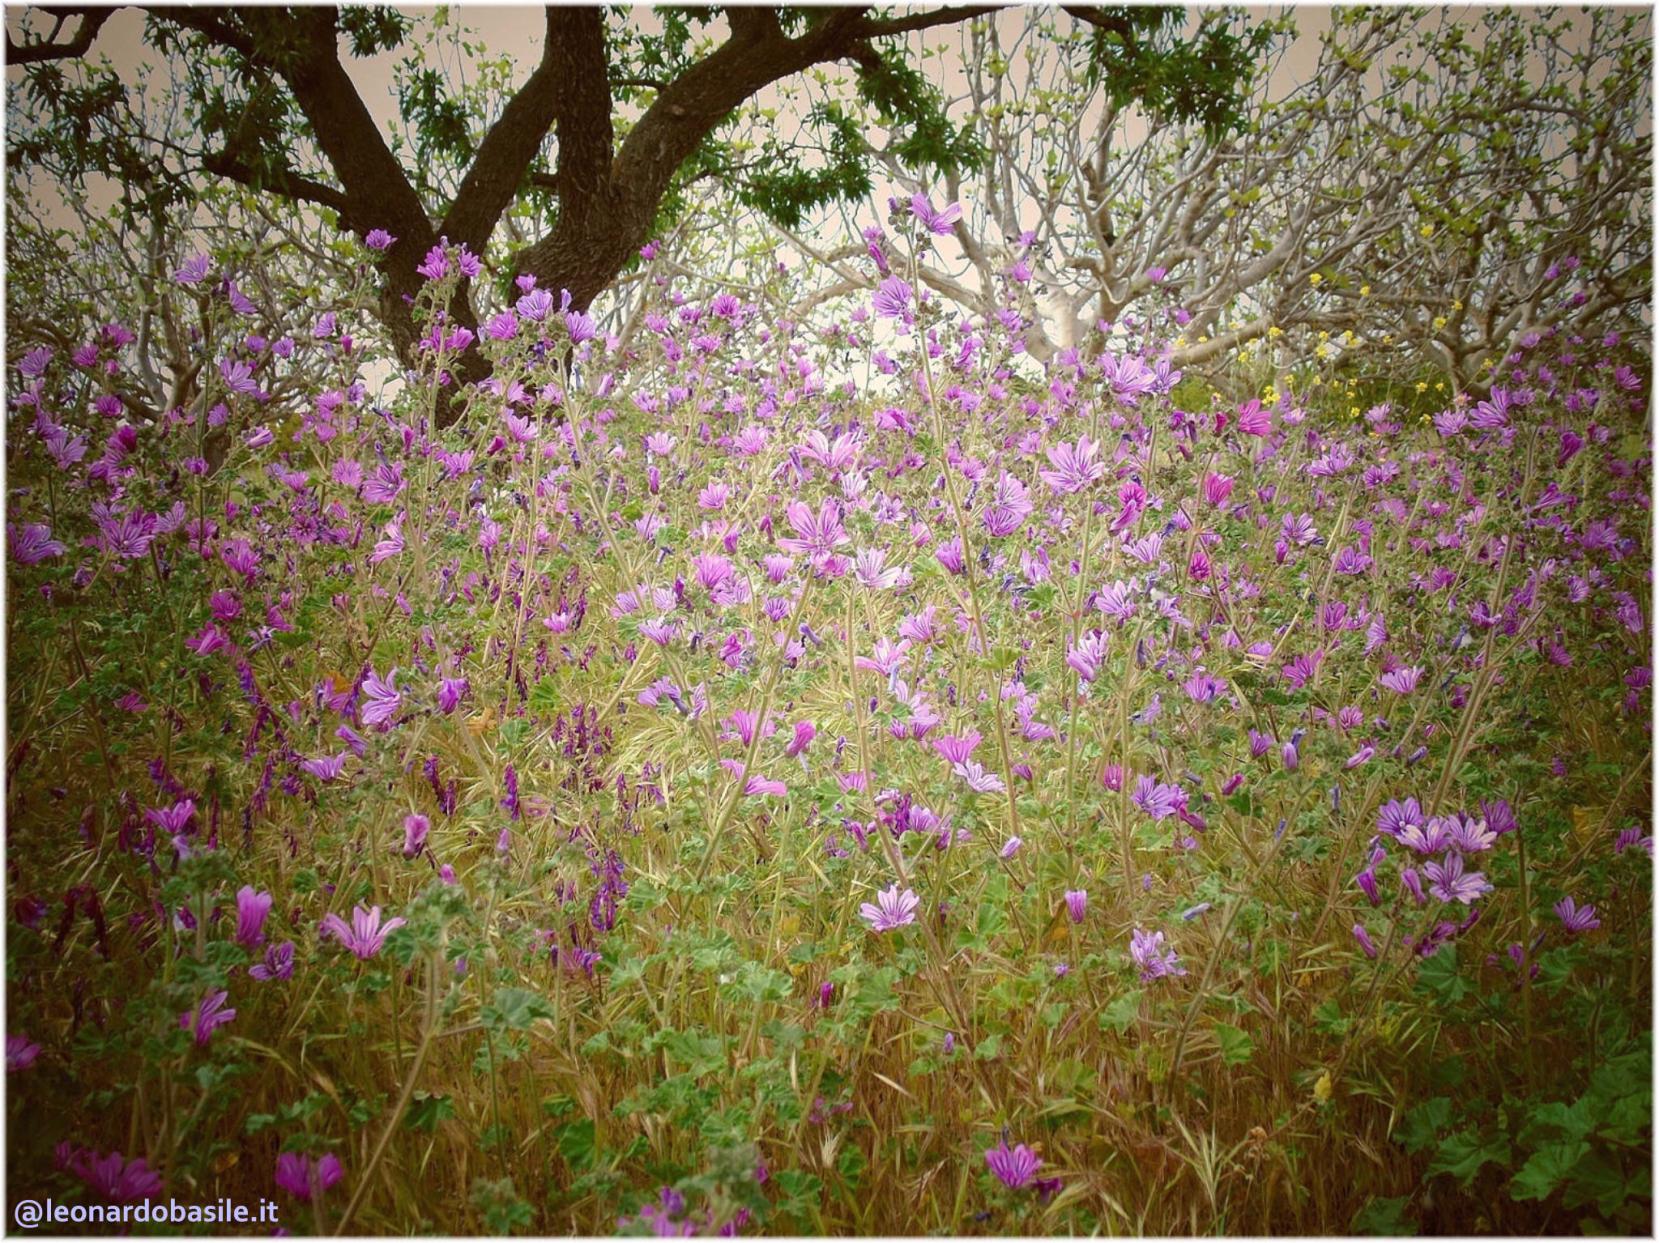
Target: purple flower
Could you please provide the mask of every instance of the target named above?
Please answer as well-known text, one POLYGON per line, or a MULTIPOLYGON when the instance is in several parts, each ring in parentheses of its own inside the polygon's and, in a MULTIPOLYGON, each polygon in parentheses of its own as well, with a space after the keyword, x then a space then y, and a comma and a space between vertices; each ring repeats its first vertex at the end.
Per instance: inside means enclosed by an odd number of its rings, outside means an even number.
POLYGON ((244 886, 237 892, 237 941, 251 951, 265 940, 262 930, 273 904, 273 896, 268 892, 257 892, 250 886, 244 886))
POLYGON ((995 538, 1004 538, 1017 532, 1034 509, 1027 488, 1018 478, 1004 470, 1000 475, 981 519, 988 534, 995 538))
POLYGON ((914 323, 915 317, 910 305, 913 294, 911 286, 899 277, 891 276, 881 282, 872 299, 872 308, 879 317, 889 319, 899 319, 908 325, 914 323))
POLYGON ((1354 924, 1352 931, 1353 935, 1368 959, 1375 959, 1378 953, 1376 945, 1362 924, 1354 924))
POLYGON ((952 765, 952 770, 955 775, 965 780, 971 789, 980 793, 1003 793, 1007 788, 1002 779, 996 775, 988 772, 976 761, 970 759, 952 765))
POLYGON ((311 1202, 339 1182, 343 1176, 343 1170, 337 1157, 332 1152, 316 1160, 301 1154, 286 1152, 278 1156, 274 1177, 278 1187, 302 1202, 311 1202))
POLYGON ((373 958, 380 952, 389 934, 407 922, 401 916, 382 923, 381 908, 377 905, 366 911, 358 904, 353 910, 352 923, 349 927, 339 914, 332 913, 325 917, 320 926, 321 934, 334 936, 337 941, 361 960, 373 958))
POLYGON ((466 679, 456 678, 446 678, 441 680, 437 695, 437 701, 441 711, 447 714, 453 712, 470 688, 466 679))
POLYGON ((815 737, 817 732, 815 724, 810 721, 798 721, 793 728, 793 740, 787 745, 785 753, 787 758, 794 758, 802 754, 815 737))
POLYGON ((249 975, 256 980, 265 981, 273 979, 288 979, 292 977, 295 946, 292 941, 276 946, 268 947, 263 962, 249 966, 249 975))
POLYGON ((226 990, 220 990, 207 996, 196 1007, 179 1015, 179 1026, 186 1030, 193 1030, 196 1043, 204 1047, 209 1041, 212 1034, 217 1028, 235 1019, 237 1010, 224 1006, 229 994, 226 990))
POLYGON ((1573 897, 1567 896, 1555 905, 1554 909, 1566 930, 1575 934, 1589 931, 1600 927, 1600 921, 1596 918, 1594 905, 1586 904, 1583 908, 1578 907, 1573 897))
POLYGON ((1133 930, 1130 948, 1132 958, 1141 969, 1141 978, 1144 983, 1166 976, 1184 976, 1187 970, 1179 964, 1178 956, 1174 949, 1164 949, 1165 934, 1161 931, 1148 932, 1138 927, 1133 930))
POLYGON ((1031 1183, 1042 1163, 1027 1145, 1020 1144, 1010 1150, 1005 1135, 998 1146, 986 1151, 985 1156, 986 1162, 992 1173, 1007 1187, 1014 1190, 1022 1189, 1031 1183))
POLYGON ((1067 890, 1064 896, 1069 917, 1074 924, 1082 923, 1086 915, 1088 896, 1086 890, 1067 890))
POLYGON ((184 832, 194 815, 195 805, 194 800, 186 798, 175 803, 167 808, 146 810, 145 818, 172 835, 184 832))
POLYGON ((377 251, 384 251, 390 248, 398 239, 381 228, 376 228, 369 231, 365 238, 365 245, 370 249, 377 251))
POLYGON ((6 1068, 8 1072, 24 1070, 33 1065, 41 1051, 41 1047, 23 1035, 8 1035, 6 1045, 6 1068))
POLYGON ((1151 776, 1142 776, 1137 778, 1131 797, 1133 803, 1155 821, 1160 821, 1175 813, 1177 803, 1177 788, 1156 782, 1151 776))
POLYGON ((1480 872, 1465 873, 1462 856, 1454 851, 1446 856, 1444 862, 1432 861, 1425 864, 1423 870, 1430 882, 1429 893, 1442 902, 1456 901, 1468 905, 1493 888, 1480 872))
POLYGON ((114 1151, 107 1156, 98 1156, 89 1150, 76 1150, 63 1156, 64 1145, 59 1145, 60 1163, 89 1187, 99 1199, 109 1203, 122 1203, 153 1198, 163 1189, 161 1176, 150 1169, 143 1158, 125 1159, 120 1151, 114 1151))
POLYGON ((1421 666, 1410 666, 1394 670, 1381 676, 1379 682, 1385 688, 1401 695, 1411 694, 1417 687, 1422 671, 1421 666))
POLYGON ((1063 495, 1077 493, 1104 477, 1107 466, 1098 460, 1098 446, 1083 435, 1075 445, 1063 442, 1048 449, 1047 454, 1052 469, 1039 469, 1038 476, 1055 492, 1063 495))
POLYGON ((1355 877, 1355 882, 1364 893, 1373 907, 1380 906, 1381 898, 1377 884, 1375 870, 1369 867, 1355 877))
POLYGON ((793 501, 787 506, 786 516, 796 535, 777 539, 778 546, 786 552, 809 556, 819 560, 833 555, 835 548, 851 542, 842 525, 841 509, 835 501, 826 499, 815 512, 803 501, 793 501))
POLYGON ((977 731, 970 731, 965 736, 946 735, 935 739, 932 744, 937 753, 953 765, 967 761, 982 737, 977 731))
POLYGON ((880 933, 914 923, 919 902, 917 895, 907 887, 901 892, 896 882, 887 889, 878 894, 878 904, 865 903, 860 906, 860 916, 869 926, 872 932, 880 933))
POLYGON ((404 823, 405 837, 403 852, 405 857, 412 858, 419 854, 424 845, 430 826, 427 816, 416 813, 406 816, 404 823))
POLYGON ((367 701, 362 708, 361 714, 363 723, 369 726, 384 727, 395 717, 401 707, 401 695, 395 684, 396 667, 394 667, 383 681, 372 669, 362 685, 367 701))
POLYGON ((197 253, 190 258, 173 273, 174 281, 183 286, 192 286, 206 279, 211 271, 211 260, 207 254, 197 253))
POLYGON ((918 193, 912 196, 910 204, 911 212, 930 233, 940 236, 948 236, 962 216, 961 204, 951 204, 936 212, 924 195, 918 193))
POLYGON ((48 525, 31 523, 20 527, 14 526, 8 527, 8 544, 13 559, 24 565, 33 565, 51 557, 61 556, 65 551, 65 546, 62 542, 52 538, 48 525))
POLYGON ((326 755, 301 761, 299 768, 325 782, 331 782, 338 779, 343 775, 347 752, 343 752, 336 755, 326 755))
POLYGON ((361 496, 364 501, 374 504, 389 504, 400 494, 406 485, 400 466, 394 463, 379 463, 362 485, 361 496))

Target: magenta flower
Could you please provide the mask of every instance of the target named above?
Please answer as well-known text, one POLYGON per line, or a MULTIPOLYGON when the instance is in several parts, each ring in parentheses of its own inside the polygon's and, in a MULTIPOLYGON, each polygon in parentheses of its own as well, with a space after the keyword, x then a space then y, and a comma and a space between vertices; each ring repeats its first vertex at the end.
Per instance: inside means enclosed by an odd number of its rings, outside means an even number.
POLYGON ((342 1180, 343 1170, 337 1157, 332 1152, 316 1160, 301 1154, 284 1152, 278 1156, 274 1177, 278 1187, 302 1202, 311 1202, 342 1180))
POLYGON ((374 471, 365 480, 362 486, 361 495, 364 501, 375 504, 390 504, 402 491, 406 485, 400 466, 394 463, 383 463, 377 465, 374 471))
POLYGON ((14 526, 8 527, 8 545, 13 559, 24 565, 34 565, 51 557, 61 556, 65 551, 65 546, 62 542, 52 538, 50 528, 43 524, 30 523, 20 527, 14 526))
POLYGON ((398 239, 381 228, 370 229, 365 238, 365 245, 370 249, 377 251, 384 251, 389 249, 398 239))
POLYGON ((1179 964, 1178 956, 1174 949, 1164 949, 1165 934, 1161 931, 1150 933, 1138 927, 1133 930, 1130 949, 1133 960, 1141 969, 1141 980, 1147 982, 1167 976, 1182 976, 1186 974, 1185 968, 1179 964))
POLYGON ((1429 893, 1442 902, 1459 902, 1467 906, 1493 888, 1480 872, 1465 872, 1463 858, 1455 851, 1448 854, 1443 862, 1431 861, 1424 865, 1423 872, 1430 882, 1429 893))
POLYGON ((107 1156, 97 1156, 90 1150, 73 1150, 66 1155, 64 1151, 65 1145, 59 1145, 60 1164, 86 1184, 98 1198, 108 1203, 122 1203, 150 1199, 159 1194, 163 1186, 161 1176, 149 1168, 143 1158, 125 1159, 118 1149, 107 1156))
POLYGON ((190 257, 173 274, 174 280, 179 284, 187 287, 195 285, 206 279, 211 272, 211 261, 208 255, 199 253, 190 257))
POLYGON ((33 1065, 41 1051, 41 1047, 23 1035, 8 1035, 6 1045, 6 1068, 8 1072, 24 1070, 33 1065))
POLYGON ((348 752, 343 752, 336 755, 326 755, 301 761, 299 767, 304 771, 324 782, 331 782, 340 778, 343 774, 348 752))
POLYGON ((383 681, 372 669, 362 686, 367 700, 361 709, 362 722, 367 726, 384 727, 395 717, 401 707, 401 695, 395 684, 396 668, 392 668, 383 681))
POLYGON ((972 752, 981 740, 980 732, 970 730, 965 736, 946 735, 934 740, 932 744, 937 753, 953 765, 967 761, 972 752))
POLYGON ((971 790, 981 793, 1003 793, 1007 788, 1002 779, 995 774, 987 772, 979 762, 969 759, 952 765, 952 772, 967 783, 971 790))
POLYGON ((995 538, 1004 538, 1017 532, 1034 509, 1027 487, 1017 478, 1004 470, 1000 475, 981 519, 988 534, 995 538))
POLYGON ((1401 695, 1411 694, 1417 687, 1422 671, 1421 666, 1410 666, 1394 670, 1381 676, 1379 682, 1385 688, 1401 695))
POLYGON ((264 961, 249 967, 249 975, 256 980, 265 981, 273 979, 288 979, 292 977, 295 946, 291 941, 278 946, 267 947, 264 961))
POLYGON ((1600 920, 1596 918, 1594 905, 1586 904, 1583 908, 1578 907, 1573 897, 1567 895, 1553 907, 1567 932, 1576 934, 1589 931, 1600 927, 1600 920))
POLYGON ((366 911, 358 904, 354 908, 351 925, 347 925, 340 915, 332 913, 324 918, 320 926, 321 934, 332 936, 359 959, 367 960, 376 956, 383 947, 389 934, 406 923, 404 918, 398 917, 382 922, 381 908, 377 905, 366 911))
POLYGON ((898 319, 907 325, 915 323, 914 313, 911 309, 912 287, 898 276, 891 276, 881 282, 872 298, 872 307, 877 315, 886 319, 898 319))
POLYGON ((992 1173, 1008 1188, 1018 1190, 1028 1186, 1033 1180, 1042 1162, 1026 1144, 1020 1144, 1010 1150, 1005 1136, 997 1147, 987 1150, 985 1154, 986 1162, 992 1173))
POLYGON ((220 990, 207 996, 196 1007, 179 1015, 179 1026, 186 1030, 193 1030, 196 1043, 200 1046, 205 1046, 216 1029, 235 1019, 237 1010, 224 1006, 229 994, 226 990, 220 990))
POLYGON ((810 721, 798 721, 793 728, 793 738, 786 748, 785 754, 787 758, 794 758, 802 754, 815 737, 817 732, 815 724, 810 721))
POLYGON ((860 906, 860 916, 869 926, 872 932, 880 933, 914 923, 919 902, 917 895, 907 887, 901 892, 896 882, 887 889, 878 893, 878 904, 865 903, 860 906))
POLYGON ((403 852, 405 857, 412 858, 419 854, 424 845, 430 826, 427 816, 416 813, 406 816, 404 823, 405 837, 403 852))
POLYGON ((1064 896, 1069 917, 1073 923, 1079 924, 1083 922, 1086 916, 1088 895, 1086 890, 1067 890, 1064 896))
POLYGON ((1375 959, 1378 954, 1377 947, 1368 932, 1362 924, 1354 924, 1352 933, 1360 947, 1368 959, 1375 959))
POLYGON ((447 714, 453 712, 470 688, 467 680, 459 678, 446 678, 441 680, 437 695, 437 701, 441 711, 447 714))
POLYGON ((1155 821, 1160 821, 1175 813, 1178 799, 1178 788, 1156 782, 1151 776, 1142 776, 1137 778, 1131 797, 1132 802, 1155 821))
POLYGON ((871 590, 887 590, 908 585, 913 577, 906 566, 885 567, 887 552, 881 549, 868 549, 857 552, 855 559, 855 575, 860 583, 871 590))
POLYGON ((188 798, 179 801, 167 808, 146 810, 145 818, 172 835, 184 832, 194 815, 195 805, 193 800, 188 798))
POLYGON ((1106 659, 1109 640, 1104 633, 1096 631, 1080 636, 1078 644, 1067 646, 1066 662, 1080 677, 1085 682, 1093 682, 1098 675, 1100 666, 1106 659))
POLYGON ((268 892, 257 892, 250 886, 244 886, 237 892, 237 941, 251 951, 265 940, 262 930, 273 904, 273 896, 268 892))
POLYGON ((1054 491, 1062 495, 1077 493, 1103 478, 1106 473, 1106 465, 1098 460, 1098 446, 1083 435, 1075 445, 1063 442, 1048 449, 1047 454, 1052 469, 1039 469, 1038 476, 1054 491))
POLYGON ((841 510, 836 501, 825 499, 816 513, 803 501, 793 501, 787 506, 786 516, 795 536, 777 539, 778 546, 786 552, 809 556, 817 560, 832 556, 836 548, 848 544, 850 540, 843 527, 841 510))
POLYGON ((962 216, 961 204, 951 204, 938 211, 934 210, 925 196, 917 192, 912 198, 910 204, 911 212, 923 226, 932 234, 940 236, 948 236, 962 216))

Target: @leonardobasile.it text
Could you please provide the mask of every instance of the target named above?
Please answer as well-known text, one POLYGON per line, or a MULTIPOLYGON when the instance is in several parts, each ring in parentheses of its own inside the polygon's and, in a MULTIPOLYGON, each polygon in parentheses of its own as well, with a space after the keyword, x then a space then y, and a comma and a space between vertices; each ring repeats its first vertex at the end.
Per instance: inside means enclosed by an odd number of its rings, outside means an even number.
POLYGON ((279 1222, 279 1207, 276 1201, 263 1199, 252 1205, 224 1198, 202 1203, 184 1202, 173 1198, 110 1204, 58 1202, 50 1197, 43 1201, 26 1198, 14 1202, 12 1215, 15 1225, 23 1230, 64 1225, 128 1225, 133 1224, 192 1225, 273 1225, 279 1222))

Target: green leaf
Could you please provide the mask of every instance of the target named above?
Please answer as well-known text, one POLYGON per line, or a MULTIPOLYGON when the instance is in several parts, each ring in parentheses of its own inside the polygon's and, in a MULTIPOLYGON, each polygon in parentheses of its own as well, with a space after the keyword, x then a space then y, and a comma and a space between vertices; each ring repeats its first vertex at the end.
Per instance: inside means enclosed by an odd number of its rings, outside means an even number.
POLYGON ((590 1119, 582 1119, 558 1128, 558 1149, 561 1155, 574 1171, 581 1172, 591 1168, 597 1153, 595 1122, 590 1119))
POLYGON ((1589 1144, 1582 1140, 1546 1145, 1535 1152, 1515 1175, 1511 1185, 1511 1197, 1518 1201, 1545 1199, 1557 1188, 1573 1167, 1589 1150, 1589 1144))
POLYGON ((1360 1235, 1398 1237, 1416 1235, 1418 1224, 1406 1215, 1405 1211, 1410 1201, 1409 1197, 1378 1198, 1373 1197, 1354 1217, 1350 1227, 1353 1234, 1360 1235))
POLYGON ((436 1095, 422 1091, 416 1091, 404 1119, 404 1128, 412 1130, 423 1130, 429 1133, 435 1132, 439 1123, 456 1115, 450 1097, 446 1095, 436 1095))
POLYGON ((1399 1131, 1400 1142, 1408 1153, 1415 1154, 1428 1148, 1438 1141, 1439 1133, 1451 1124, 1453 1113, 1453 1102, 1447 1097, 1435 1097, 1415 1107, 1406 1114, 1399 1131))
POLYGON ((1471 1129, 1458 1132, 1441 1141, 1435 1158, 1426 1172, 1430 1176, 1443 1173, 1453 1175, 1465 1188, 1486 1163, 1507 1164, 1511 1158, 1509 1142, 1500 1136, 1487 1140, 1482 1139, 1479 1132, 1471 1129))
POLYGON ((1098 1021, 1102 1030, 1111 1030, 1121 1034, 1127 1031, 1135 1022, 1138 1016, 1143 990, 1133 989, 1119 995, 1101 1009, 1098 1021))
POLYGON ((553 1007, 543 996, 525 989, 505 987, 497 990, 491 1002, 484 1006, 481 1017, 486 1027, 495 1032, 527 1030, 537 1019, 551 1019, 554 1015, 553 1007))
POLYGON ((1231 1066, 1241 1065, 1249 1061, 1253 1053, 1254 1046, 1251 1037, 1241 1029, 1226 1023, 1217 1023, 1214 1029, 1224 1064, 1231 1066))

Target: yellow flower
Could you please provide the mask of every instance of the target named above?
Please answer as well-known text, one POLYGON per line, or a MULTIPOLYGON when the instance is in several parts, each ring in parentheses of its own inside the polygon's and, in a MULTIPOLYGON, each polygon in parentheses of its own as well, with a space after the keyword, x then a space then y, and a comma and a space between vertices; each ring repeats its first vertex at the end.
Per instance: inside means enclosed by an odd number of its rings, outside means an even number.
POLYGON ((1268 331, 1268 336, 1275 339, 1283 335, 1282 329, 1276 326, 1271 326, 1268 331))
POLYGON ((1432 224, 1424 224, 1420 230, 1421 236, 1426 239, 1433 236, 1435 229, 1432 224))
POLYGON ((1315 1098, 1322 1103, 1327 1102, 1333 1097, 1333 1083, 1329 1071, 1323 1071, 1313 1088, 1315 1098))
POLYGON ((1437 316, 1433 321, 1433 325, 1436 330, 1441 329, 1445 327, 1448 321, 1445 316, 1437 316))
POLYGON ((1310 284, 1316 286, 1322 283, 1323 278, 1321 273, 1316 272, 1310 275, 1310 284))
POLYGON ((1360 291, 1361 297, 1369 297, 1371 290, 1371 288, 1369 284, 1362 284, 1360 291))
POLYGON ((1428 386, 1427 382, 1420 381, 1416 385, 1416 391, 1420 393, 1427 391, 1428 386))

